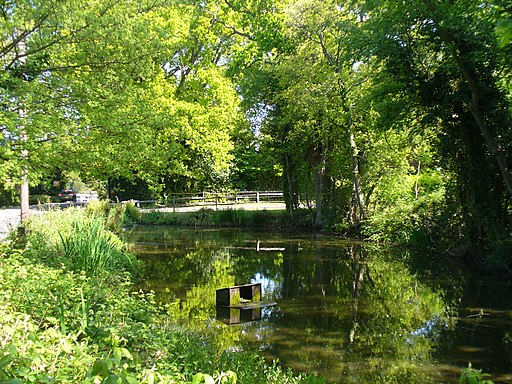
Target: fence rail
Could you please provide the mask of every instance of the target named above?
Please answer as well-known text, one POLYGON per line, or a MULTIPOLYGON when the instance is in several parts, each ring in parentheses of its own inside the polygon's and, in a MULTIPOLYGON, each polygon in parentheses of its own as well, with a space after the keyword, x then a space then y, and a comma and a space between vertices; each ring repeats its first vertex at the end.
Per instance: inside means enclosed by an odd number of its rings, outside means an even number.
POLYGON ((219 209, 228 206, 236 206, 246 204, 255 204, 257 208, 259 205, 280 204, 284 204, 283 193, 279 191, 235 191, 233 192, 211 192, 189 193, 182 193, 172 194, 161 200, 131 200, 138 208, 171 208, 175 210, 180 208, 189 207, 199 208, 204 207, 219 209))

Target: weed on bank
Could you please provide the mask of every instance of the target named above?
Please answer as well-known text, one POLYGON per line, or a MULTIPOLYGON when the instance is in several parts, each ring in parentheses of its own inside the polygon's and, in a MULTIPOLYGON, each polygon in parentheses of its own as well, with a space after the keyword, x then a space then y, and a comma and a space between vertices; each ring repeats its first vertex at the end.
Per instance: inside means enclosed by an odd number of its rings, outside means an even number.
POLYGON ((215 210, 207 208, 202 208, 198 210, 189 212, 173 212, 154 210, 148 210, 140 211, 133 206, 127 205, 127 213, 132 223, 147 225, 166 225, 190 227, 227 228, 225 227, 246 228, 265 228, 276 229, 299 228, 306 229, 311 227, 311 218, 308 211, 302 210, 295 212, 292 220, 287 210, 259 210, 227 209, 215 210))

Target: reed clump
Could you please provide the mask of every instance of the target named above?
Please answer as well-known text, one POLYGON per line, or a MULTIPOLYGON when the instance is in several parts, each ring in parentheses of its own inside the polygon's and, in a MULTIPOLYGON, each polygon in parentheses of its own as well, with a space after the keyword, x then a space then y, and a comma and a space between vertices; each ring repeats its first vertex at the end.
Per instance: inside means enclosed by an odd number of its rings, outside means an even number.
POLYGON ((78 216, 72 223, 72 230, 68 236, 60 235, 64 252, 65 259, 70 263, 71 269, 78 272, 82 271, 89 276, 96 276, 105 272, 116 270, 127 270, 134 269, 135 263, 134 257, 128 254, 122 241, 116 235, 105 228, 105 222, 102 218, 96 217, 78 216))

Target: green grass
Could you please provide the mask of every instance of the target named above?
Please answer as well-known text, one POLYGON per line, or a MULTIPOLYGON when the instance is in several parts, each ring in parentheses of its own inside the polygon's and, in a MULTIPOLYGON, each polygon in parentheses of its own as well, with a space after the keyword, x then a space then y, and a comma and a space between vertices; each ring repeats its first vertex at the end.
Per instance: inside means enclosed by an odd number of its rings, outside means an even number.
POLYGON ((178 226, 201 227, 235 227, 258 228, 278 228, 303 227, 308 227, 310 222, 305 211, 297 212, 293 221, 291 220, 288 212, 284 210, 250 210, 236 209, 216 210, 204 208, 193 212, 163 212, 157 211, 141 212, 136 223, 141 224, 174 225, 178 226))

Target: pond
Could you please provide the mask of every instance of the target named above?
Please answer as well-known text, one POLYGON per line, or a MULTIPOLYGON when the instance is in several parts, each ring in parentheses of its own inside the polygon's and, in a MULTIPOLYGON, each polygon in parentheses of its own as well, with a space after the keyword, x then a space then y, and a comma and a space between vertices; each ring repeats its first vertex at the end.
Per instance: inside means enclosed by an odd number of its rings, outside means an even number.
POLYGON ((278 360, 281 365, 298 371, 325 377, 328 383, 457 383, 462 368, 471 362, 474 367, 492 374, 494 383, 512 382, 512 297, 508 283, 496 277, 480 278, 477 271, 461 271, 460 266, 428 256, 413 258, 405 252, 369 244, 310 234, 274 234, 241 230, 197 230, 168 227, 138 227, 127 235, 132 250, 144 263, 144 277, 137 289, 155 292, 155 299, 169 307, 169 314, 179 321, 209 332, 222 349, 255 351, 269 360, 278 360), (262 283, 262 300, 278 303, 274 306, 251 311, 219 310, 215 302, 216 289, 250 283, 262 283))

